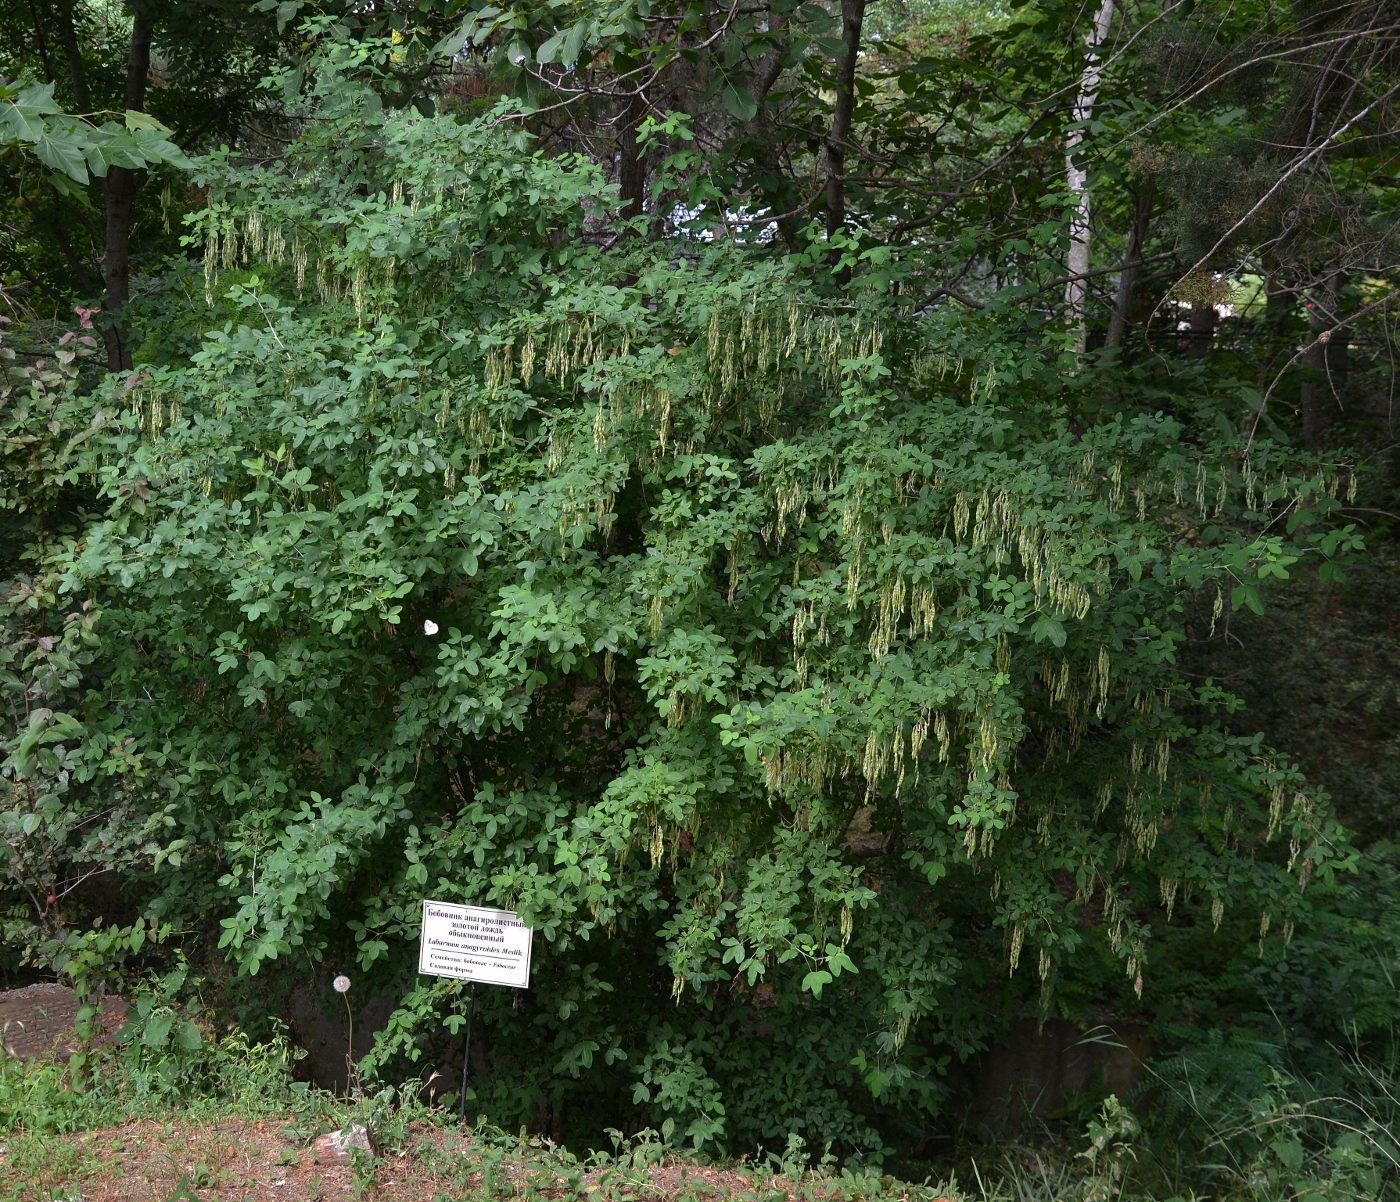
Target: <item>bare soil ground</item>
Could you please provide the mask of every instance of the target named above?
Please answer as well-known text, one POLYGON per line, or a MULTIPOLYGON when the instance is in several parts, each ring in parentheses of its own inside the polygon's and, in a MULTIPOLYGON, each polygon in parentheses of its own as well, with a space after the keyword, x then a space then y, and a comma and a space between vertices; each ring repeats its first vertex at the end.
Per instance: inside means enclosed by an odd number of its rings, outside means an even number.
MULTIPOLYGON (((0 1157, 0 1202, 379 1202, 475 1202, 487 1199, 580 1199, 597 1202, 838 1202, 844 1196, 835 1182, 754 1176, 740 1171, 666 1161, 643 1167, 572 1168, 556 1156, 505 1155, 477 1143, 471 1134, 424 1124, 411 1125, 397 1146, 353 1164, 318 1161, 315 1146, 293 1138, 277 1123, 240 1119, 203 1122, 145 1120, 79 1134, 10 1136, 0 1157)), ((901 1202, 899 1192, 885 1194, 881 1202, 901 1202)), ((953 1202, 920 1190, 932 1202, 953 1202)))

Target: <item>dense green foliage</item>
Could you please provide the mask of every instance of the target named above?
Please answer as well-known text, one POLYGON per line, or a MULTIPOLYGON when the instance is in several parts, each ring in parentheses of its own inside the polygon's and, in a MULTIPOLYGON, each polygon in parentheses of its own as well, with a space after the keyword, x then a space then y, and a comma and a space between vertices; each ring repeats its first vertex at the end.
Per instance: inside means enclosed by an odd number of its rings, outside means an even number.
MULTIPOLYGON (((193 932, 217 921, 230 959, 246 973, 304 949, 316 963, 342 956, 401 991, 422 894, 517 907, 542 937, 530 1034, 512 1042, 554 1080, 585 1077, 595 1062, 689 1138, 770 1139, 778 1099, 804 1089, 810 1133, 852 1148, 881 1146, 863 1094, 892 1114, 936 1110, 939 1049, 973 1048, 1024 953, 1048 992, 1062 976, 1144 984, 1156 903, 1196 924, 1243 900, 1262 924, 1291 922, 1301 879, 1332 872, 1340 835, 1287 766, 1220 724, 1225 695, 1172 670, 1189 620, 1215 621, 1300 557, 1337 548, 1327 524, 1337 477, 1288 477, 1261 443, 1244 463, 1182 441, 1182 424, 1165 413, 1074 423, 1079 390, 1029 358, 884 309, 874 294, 840 309, 811 296, 794 273, 734 253, 632 242, 597 250, 578 222, 605 199, 589 165, 525 154, 489 125, 376 111, 373 93, 326 73, 307 132, 274 171, 211 163, 211 207, 197 219, 208 293, 228 310, 186 365, 154 366, 67 404, 62 420, 88 435, 61 464, 105 499, 104 519, 47 546, 41 566, 52 595, 32 637, 56 644, 24 665, 46 691, 12 754, 21 830, 87 810, 90 796, 124 798, 112 843, 139 836, 150 861, 144 913, 193 932), (103 649, 89 669, 57 680, 52 656, 75 654, 86 637, 103 649)), ((405 1014, 432 1013, 438 985, 410 994, 405 1014)))
MULTIPOLYGON (((636 28, 556 18, 551 41, 507 11, 470 12, 465 29, 522 81, 521 98, 412 94, 432 60, 410 21, 378 40, 325 15, 302 26, 304 59, 274 77, 263 96, 286 136, 271 154, 223 147, 195 164, 184 244, 127 310, 135 369, 104 375, 80 365, 88 310, 48 356, 14 355, 0 421, 0 789, 0 894, 7 948, 0 969, 63 972, 87 993, 135 978, 177 946, 226 998, 266 980, 269 996, 342 971, 396 1006, 366 1072, 394 1080, 433 1064, 463 1024, 464 988, 415 974, 423 898, 515 908, 536 933, 531 989, 476 998, 487 1058, 473 1092, 490 1117, 595 1141, 609 1124, 715 1150, 807 1144, 869 1159, 921 1152, 965 1062, 1025 1014, 1093 1025, 1139 1018, 1167 1050, 1158 1121, 1179 1124, 1199 1066, 1236 1085, 1201 1123, 1237 1160, 1217 1181, 1252 1190, 1254 1154, 1292 1164, 1263 1134, 1281 1114, 1324 1193, 1379 1188, 1393 1146, 1376 1117, 1361 1150, 1332 1141, 1330 1111, 1289 1112, 1290 1100, 1361 1082, 1394 1030, 1395 873, 1378 772, 1327 775, 1362 844, 1221 683, 1280 591, 1311 615, 1359 551, 1374 482, 1310 420, 1318 375, 1297 380, 1302 421, 1274 420, 1260 362, 1085 350, 1082 310, 1051 311, 1072 207, 1059 182, 1065 111, 1016 105, 1052 80, 1072 89, 1084 56, 1045 33, 1064 13, 1047 4, 1005 33, 1017 104, 966 116, 955 156, 989 167, 924 223, 886 178, 736 233, 738 205, 776 213, 802 181, 774 178, 754 147, 761 104, 798 123, 825 119, 830 15, 809 4, 754 45, 787 44, 778 91, 747 91, 753 63, 702 58, 677 111, 636 130, 656 175, 642 195, 587 142, 547 128, 552 64, 637 72, 636 28)), ((883 123, 901 171, 932 124, 1000 80, 991 41, 932 22, 870 64, 855 122, 883 123)), ((1314 245, 1272 260, 1266 351, 1317 325, 1290 297, 1315 296, 1314 245)), ((1273 126, 1203 105, 1174 117, 1147 175, 1184 156, 1204 121, 1253 146, 1273 126)), ((1101 108, 1096 135, 1120 137, 1170 83, 1169 71, 1101 108)), ((1105 211, 1129 211, 1121 145, 1098 164, 1105 211)), ((1306 752, 1296 723, 1255 684, 1261 716, 1282 747, 1306 752)), ((1342 209, 1378 168, 1365 146, 1335 194, 1342 209)), ((1099 1121, 1104 1157, 1137 1123, 1113 1104, 1099 1121)), ((1228 287, 1185 256, 1195 310, 1228 287)), ((1380 273, 1327 292, 1375 312, 1380 273)), ((683 21, 662 71, 691 53, 683 21)))
POLYGON ((99 124, 66 114, 54 100, 52 84, 29 83, 19 87, 0 87, 0 147, 16 158, 25 151, 38 161, 28 163, 29 168, 47 168, 49 183, 62 194, 77 195, 73 185, 86 185, 93 176, 103 177, 113 164, 131 169, 162 163, 185 163, 184 158, 168 139, 168 131, 156 120, 138 112, 128 112, 122 124, 110 121, 99 124))

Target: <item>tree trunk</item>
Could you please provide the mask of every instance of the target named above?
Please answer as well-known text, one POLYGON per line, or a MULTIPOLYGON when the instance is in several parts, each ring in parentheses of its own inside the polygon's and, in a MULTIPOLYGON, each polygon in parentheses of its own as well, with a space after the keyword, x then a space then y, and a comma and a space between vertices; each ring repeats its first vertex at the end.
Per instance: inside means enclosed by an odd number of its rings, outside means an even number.
MULTIPOLYGON (((73 3, 68 2, 58 5, 57 35, 62 46, 68 67, 70 83, 75 101, 80 111, 88 114, 93 108, 77 36, 73 3)), ((40 28, 40 22, 36 12, 35 19, 36 33, 40 28)))
POLYGON ((855 80, 866 0, 841 0, 843 56, 838 66, 833 122, 823 153, 826 176, 825 203, 825 228, 829 239, 846 224, 845 159, 855 107, 855 80))
POLYGON ((1146 240, 1155 188, 1153 182, 1149 179, 1138 194, 1132 223, 1129 232, 1124 254, 1124 265, 1119 276, 1109 327, 1105 341, 1105 350, 1116 351, 1121 348, 1126 338, 1137 282, 1141 269, 1142 250, 1146 240))
POLYGON ((1299 403, 1304 443, 1311 450, 1326 448, 1333 422, 1343 411, 1342 391, 1349 365, 1348 344, 1349 332, 1345 327, 1334 329, 1334 316, 1339 310, 1339 290, 1335 276, 1318 289, 1327 303, 1310 302, 1308 306, 1308 347, 1301 360, 1299 403))
POLYGON ((806 196, 783 159, 784 136, 776 126, 768 100, 773 88, 782 74, 791 42, 788 36, 788 14, 770 10, 769 35, 774 43, 759 60, 754 73, 753 95, 758 107, 750 129, 755 151, 755 160, 760 169, 755 179, 755 184, 768 211, 773 214, 777 230, 790 250, 798 250, 804 218, 800 210, 806 207, 806 196))
MULTIPOLYGON (((138 173, 130 169, 112 166, 103 182, 105 229, 103 272, 106 292, 103 307, 106 318, 103 330, 109 371, 129 370, 132 365, 125 311, 130 298, 129 253, 134 201, 139 182, 138 173)), ((134 13, 127 68, 125 106, 127 110, 144 111, 150 64, 152 20, 144 11, 134 13)))
POLYGON ((1191 356, 1199 358, 1205 356, 1211 348, 1219 322, 1219 310, 1212 304, 1194 304, 1189 313, 1186 346, 1187 353, 1191 356))
MULTIPOLYGON (((1074 211, 1070 221, 1067 272, 1070 278, 1066 286, 1065 299, 1076 352, 1083 353, 1087 340, 1086 307, 1088 285, 1085 277, 1090 268, 1090 234, 1091 200, 1086 171, 1076 160, 1075 154, 1085 139, 1083 128, 1074 128, 1067 137, 1065 157, 1068 188, 1074 200, 1074 211)), ((1101 77, 1100 48, 1107 39, 1115 10, 1115 0, 1102 0, 1091 29, 1085 38, 1086 58, 1072 115, 1076 127, 1091 120, 1099 90, 1101 77)))
MULTIPOLYGON (((1299 401, 1304 445, 1311 450, 1321 450, 1326 444, 1332 418, 1328 383, 1326 379, 1325 348, 1321 343, 1310 345, 1301 360, 1299 401)), ((1315 321, 1310 319, 1309 332, 1314 341, 1320 331, 1315 321)))
POLYGON ((629 218, 641 216, 644 210, 646 177, 644 155, 640 149, 638 132, 647 108, 644 98, 640 94, 629 99, 620 118, 619 149, 619 191, 623 204, 623 215, 629 218))

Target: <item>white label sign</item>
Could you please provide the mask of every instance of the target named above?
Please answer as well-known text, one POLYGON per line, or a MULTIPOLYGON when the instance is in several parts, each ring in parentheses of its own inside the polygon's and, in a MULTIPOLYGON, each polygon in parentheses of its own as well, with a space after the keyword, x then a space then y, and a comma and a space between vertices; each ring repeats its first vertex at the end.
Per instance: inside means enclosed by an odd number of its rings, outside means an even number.
POLYGON ((419 973, 519 988, 528 988, 533 931, 510 911, 425 900, 423 904, 419 973))

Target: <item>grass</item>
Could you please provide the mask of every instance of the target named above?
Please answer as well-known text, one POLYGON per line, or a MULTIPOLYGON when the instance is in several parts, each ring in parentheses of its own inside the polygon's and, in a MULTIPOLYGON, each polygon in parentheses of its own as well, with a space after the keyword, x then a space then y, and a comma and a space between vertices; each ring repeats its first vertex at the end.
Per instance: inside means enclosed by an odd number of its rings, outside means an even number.
POLYGON ((615 1133, 613 1148, 581 1157, 538 1138, 510 1134, 482 1125, 464 1130, 422 1102, 413 1086, 341 1099, 291 1079, 292 1052, 282 1042, 257 1047, 236 1036, 200 1048, 178 1062, 151 1057, 139 1046, 113 1050, 80 1067, 0 1060, 0 1202, 50 1202, 79 1197, 185 1202, 198 1198, 372 1198, 384 1202, 586 1199, 590 1202, 846 1202, 966 1202, 953 1188, 895 1183, 891 1179, 808 1171, 799 1159, 728 1167, 679 1157, 650 1131, 629 1139, 615 1133), (316 1136, 359 1122, 373 1133, 379 1156, 355 1155, 349 1164, 318 1163, 313 1149, 316 1136))
POLYGON ((1225 1096, 1208 1088, 1225 1075, 1218 1064, 1182 1057, 1163 1067, 1152 1082, 1158 1126, 1144 1128, 1129 1110, 1112 1098, 1079 1130, 1032 1145, 984 1149, 964 1165, 963 1183, 914 1183, 868 1174, 811 1168, 800 1146, 758 1164, 716 1164, 678 1154, 651 1132, 615 1137, 612 1148, 580 1156, 549 1142, 480 1126, 463 1129, 422 1101, 413 1086, 341 1099, 291 1080, 292 1053, 284 1043, 255 1046, 235 1035, 165 1063, 139 1047, 112 1050, 102 1062, 82 1067, 0 1061, 0 1202, 53 1202, 76 1197, 186 1202, 198 1198, 362 1198, 390 1202, 580 1199, 595 1202, 1200 1202, 1372 1202, 1400 1196, 1400 1076, 1394 1064, 1353 1056, 1328 1076, 1302 1077, 1272 1065, 1258 1086, 1225 1096), (314 1138, 354 1123, 370 1129, 380 1154, 341 1164, 316 1161, 314 1138))

